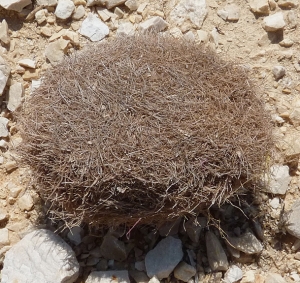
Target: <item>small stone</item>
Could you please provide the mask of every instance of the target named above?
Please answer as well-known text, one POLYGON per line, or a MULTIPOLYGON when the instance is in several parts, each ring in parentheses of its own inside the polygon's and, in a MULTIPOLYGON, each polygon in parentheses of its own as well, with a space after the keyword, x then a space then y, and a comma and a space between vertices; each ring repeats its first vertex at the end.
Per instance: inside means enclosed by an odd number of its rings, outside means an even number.
POLYGON ((75 8, 75 6, 72 0, 59 0, 57 5, 56 8, 55 13, 54 13, 56 17, 62 20, 65 20, 69 18, 72 14, 75 8))
POLYGON ((86 279, 85 283, 110 283, 114 282, 123 283, 130 283, 128 272, 127 270, 120 270, 116 271, 110 270, 112 271, 95 271, 91 272, 87 279, 86 279))
POLYGON ((38 6, 43 6, 52 7, 57 5, 57 0, 36 0, 38 6))
POLYGON ((125 6, 131 11, 136 11, 138 8, 138 4, 136 0, 128 0, 125 2, 125 6))
POLYGON ((8 31, 8 25, 5 19, 0 23, 0 41, 4 44, 8 44, 10 43, 10 39, 8 31))
POLYGON ((286 213, 283 216, 284 223, 283 223, 285 228, 288 233, 300 239, 300 200, 296 200, 293 204, 290 210, 286 213))
POLYGON ((187 234, 191 240, 195 243, 198 243, 200 238, 200 235, 203 230, 206 226, 207 225, 207 221, 205 217, 199 217, 196 219, 191 218, 186 222, 185 227, 187 234))
POLYGON ((47 230, 41 229, 32 232, 28 234, 16 244, 8 251, 6 253, 3 265, 1 283, 18 282, 23 282, 38 283, 45 282, 68 283, 75 282, 78 276, 79 270, 79 266, 74 253, 70 247, 58 236, 52 232, 47 230))
POLYGON ((7 109, 13 112, 14 111, 20 107, 24 93, 24 88, 22 83, 18 83, 18 82, 11 85, 8 92, 8 98, 7 109))
POLYGON ((229 268, 226 272, 224 276, 224 281, 227 283, 234 283, 242 279, 243 275, 243 273, 241 269, 238 266, 234 265, 233 265, 229 267, 229 268))
POLYGON ((269 200, 269 203, 272 208, 275 209, 279 208, 280 204, 280 199, 277 197, 276 197, 271 200, 269 200))
POLYGON ((23 8, 31 4, 31 0, 0 0, 0 6, 8 10, 12 10, 14 11, 21 12, 23 8))
POLYGON ((156 16, 147 20, 139 25, 139 30, 142 32, 147 32, 151 31, 160 32, 166 29, 168 26, 167 22, 162 18, 158 16, 156 16))
POLYGON ((279 42, 279 45, 283 47, 287 47, 285 48, 291 47, 294 43, 294 41, 290 39, 286 38, 288 39, 283 39, 283 40, 279 42))
POLYGON ((145 9, 148 4, 147 2, 143 2, 145 3, 141 3, 138 7, 137 12, 138 14, 142 14, 143 13, 145 9))
POLYGON ((160 280, 155 276, 153 276, 149 281, 148 283, 160 283, 160 280))
MULTIPOLYGON (((18 168, 17 162, 15 161, 9 161, 5 163, 4 166, 5 169, 7 173, 10 173, 18 168)), ((0 119, 2 118, 1 116, 0 119)), ((1 129, 1 125, 0 127, 1 129)))
POLYGON ((209 41, 209 37, 208 32, 202 30, 198 30, 197 33, 198 39, 200 42, 207 43, 209 41))
POLYGON ((183 38, 188 41, 190 42, 194 42, 195 40, 195 36, 193 32, 191 31, 189 31, 183 35, 183 38))
POLYGON ((46 22, 48 11, 47 9, 43 9, 41 10, 36 12, 35 15, 35 20, 36 20, 38 24, 42 24, 42 23, 46 22))
POLYGON ((28 59, 22 59, 18 61, 18 64, 21 66, 29 68, 36 68, 36 62, 34 60, 28 59))
POLYGON ((263 250, 263 246, 255 236, 254 234, 250 232, 247 232, 242 235, 238 237, 230 237, 230 236, 227 238, 230 244, 236 249, 245 253, 246 254, 254 254, 259 253, 263 250))
POLYGON ((82 23, 79 33, 87 37, 92 41, 99 41, 109 34, 109 30, 108 26, 103 23, 97 16, 91 13, 89 13, 87 17, 82 23))
POLYGON ((269 273, 266 278, 264 282, 265 283, 286 283, 286 282, 282 277, 280 274, 273 273, 269 273))
POLYGON ((292 10, 288 12, 287 15, 287 19, 288 23, 291 28, 295 28, 297 25, 298 21, 296 12, 293 10, 292 10))
POLYGON ((272 11, 276 10, 277 6, 277 2, 276 4, 275 0, 269 0, 269 6, 271 11, 272 11))
MULTIPOLYGON (((9 232, 7 228, 4 228, 0 229, 0 248, 4 248, 3 247, 8 245, 10 244, 9 237, 9 232)), ((2 280, 1 282, 3 282, 2 280)))
POLYGON ((87 0, 87 3, 86 3, 88 7, 98 5, 105 5, 105 0, 87 0))
POLYGON ((106 22, 111 18, 112 14, 110 11, 104 8, 100 7, 96 7, 96 10, 100 18, 103 22, 106 22))
POLYGON ((170 35, 171 35, 175 38, 181 38, 183 34, 182 33, 180 29, 181 28, 175 27, 171 28, 169 31, 170 35))
POLYGON ((288 189, 289 184, 291 180, 291 176, 289 174, 289 167, 286 165, 272 165, 270 169, 270 173, 265 175, 264 180, 265 185, 263 189, 267 192, 274 194, 279 194, 284 195, 288 189))
POLYGON ((9 195, 14 198, 17 198, 22 189, 14 184, 15 183, 10 182, 7 184, 7 188, 9 192, 9 195))
POLYGON ((114 14, 118 16, 119 19, 123 18, 124 14, 124 12, 118 7, 116 7, 114 11, 114 14))
POLYGON ((151 250, 146 254, 145 261, 146 268, 147 274, 149 278, 155 276, 159 279, 167 278, 169 276, 176 266, 181 260, 183 256, 182 243, 180 239, 177 239, 171 236, 169 236, 159 242, 155 248, 151 250))
POLYGON ((51 37, 52 33, 52 29, 51 29, 48 27, 45 26, 41 28, 41 34, 47 37, 51 37))
POLYGON ((117 33, 118 35, 125 36, 130 35, 134 35, 135 30, 134 25, 129 22, 124 22, 126 23, 122 23, 118 26, 117 33))
POLYGON ((299 4, 298 0, 279 0, 278 2, 278 6, 281 8, 286 9, 290 9, 295 8, 299 6, 299 4))
POLYGON ((7 62, 0 56, 0 96, 2 95, 8 79, 11 70, 7 62))
POLYGON ((68 238, 73 244, 78 245, 82 242, 81 236, 83 232, 82 228, 78 226, 76 226, 71 228, 67 235, 68 238))
POLYGON ((282 30, 285 26, 286 24, 284 20, 283 14, 282 12, 278 12, 274 14, 266 17, 265 17, 263 21, 263 27, 266 31, 271 32, 277 31, 278 30, 282 30))
POLYGON ((286 73, 286 71, 284 67, 282 66, 275 66, 272 71, 273 74, 275 78, 275 80, 278 80, 282 78, 286 73))
POLYGON ((83 5, 79 5, 75 10, 75 11, 72 16, 72 19, 77 20, 79 20, 85 16, 85 9, 83 5))
POLYGON ((262 14, 262 15, 269 14, 270 12, 270 10, 268 0, 251 0, 249 4, 250 4, 250 8, 253 13, 262 14))
POLYGON ((111 9, 117 6, 124 4, 127 1, 125 0, 107 0, 105 1, 106 7, 107 9, 111 9))
POLYGON ((209 231, 208 231, 205 236, 207 252, 207 254, 209 265, 212 271, 225 271, 227 270, 229 266, 226 254, 220 242, 213 232, 209 231))
POLYGON ((22 77, 24 79, 22 80, 29 81, 30 81, 34 79, 38 79, 39 77, 40 70, 32 69, 28 69, 27 71, 26 69, 22 77))
POLYGON ((126 259, 127 258, 127 254, 126 249, 124 242, 123 242, 119 240, 115 237, 109 234, 107 234, 103 239, 103 241, 100 247, 101 253, 104 258, 109 259, 113 259, 118 261, 122 261, 126 259))
POLYGON ((226 5, 223 10, 221 10, 217 11, 217 13, 223 20, 228 21, 236 22, 239 20, 240 14, 240 8, 235 4, 228 4, 230 5, 226 5))
POLYGON ((32 198, 30 194, 24 194, 23 196, 19 198, 17 202, 18 202, 18 205, 22 212, 23 211, 30 211, 33 207, 34 203, 32 198))
POLYGON ((0 117, 0 137, 7 137, 9 134, 9 130, 8 132, 7 126, 9 121, 8 119, 4 117, 0 117))
POLYGON ((62 38, 66 40, 71 42, 74 45, 79 46, 80 44, 79 37, 78 33, 71 31, 67 30, 67 32, 66 30, 62 36, 62 38))
POLYGON ((52 65, 56 65, 63 60, 68 48, 68 45, 69 41, 61 38, 56 41, 49 43, 45 50, 45 55, 52 65))
POLYGON ((188 264, 187 263, 182 261, 177 266, 174 271, 174 277, 182 281, 187 282, 196 274, 196 269, 192 266, 188 264))
POLYGON ((241 283, 255 283, 255 272, 252 270, 248 270, 250 271, 246 271, 242 278, 241 283))

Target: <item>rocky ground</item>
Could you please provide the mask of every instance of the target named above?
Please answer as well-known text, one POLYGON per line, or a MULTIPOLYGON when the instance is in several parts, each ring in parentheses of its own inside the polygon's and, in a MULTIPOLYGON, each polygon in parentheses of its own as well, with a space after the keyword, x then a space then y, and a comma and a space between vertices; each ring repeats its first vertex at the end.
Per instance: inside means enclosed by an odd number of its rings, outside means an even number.
POLYGON ((0 260, 2 271, 2 282, 90 282, 197 282, 266 282, 300 282, 300 218, 298 158, 300 154, 300 36, 298 20, 299 9, 298 0, 257 0, 243 1, 193 0, 146 1, 140 0, 37 0, 33 3, 29 0, 0 0, 0 92, 1 98, 0 133, 0 260), (135 227, 116 230, 90 231, 85 227, 77 227, 60 233, 61 238, 51 233, 61 224, 51 225, 45 220, 40 198, 30 184, 30 169, 19 167, 15 150, 22 141, 18 133, 18 124, 14 112, 40 83, 44 72, 62 60, 64 56, 81 49, 92 42, 111 39, 116 35, 128 35, 153 30, 209 46, 222 56, 238 62, 246 66, 257 81, 264 97, 267 109, 271 110, 277 144, 277 165, 273 167, 266 191, 234 200, 217 210, 212 209, 213 216, 222 222, 207 226, 208 219, 201 215, 196 219, 181 219, 164 225, 157 230, 150 227, 135 227))

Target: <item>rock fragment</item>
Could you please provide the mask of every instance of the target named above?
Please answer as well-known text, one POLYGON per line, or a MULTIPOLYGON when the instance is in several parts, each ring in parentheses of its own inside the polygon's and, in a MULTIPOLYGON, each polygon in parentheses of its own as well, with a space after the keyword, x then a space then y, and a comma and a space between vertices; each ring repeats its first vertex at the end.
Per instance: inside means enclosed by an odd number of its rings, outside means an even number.
POLYGON ((88 7, 96 5, 105 5, 105 0, 87 0, 87 5, 88 7))
POLYGON ((11 70, 7 62, 0 56, 0 96, 2 95, 8 79, 11 70))
POLYGON ((278 12, 274 14, 266 17, 265 17, 263 21, 263 27, 266 31, 271 32, 277 31, 278 30, 282 30, 285 26, 286 24, 284 20, 283 14, 282 12, 278 12))
POLYGON ((13 112, 14 111, 19 108, 22 102, 22 98, 24 94, 24 88, 22 83, 16 82, 10 86, 8 93, 8 98, 7 109, 13 112))
POLYGON ((71 0, 59 0, 57 5, 56 8, 55 13, 54 13, 56 17, 62 20, 65 20, 69 18, 72 14, 75 8, 74 2, 71 0))
POLYGON ((83 5, 78 5, 80 6, 76 7, 74 14, 73 12, 72 18, 75 20, 79 20, 84 17, 85 13, 85 9, 83 5))
POLYGON ((117 271, 92 271, 85 282, 86 283, 110 283, 114 282, 123 283, 130 283, 128 272, 127 270, 121 270, 117 271))
POLYGON ((290 210, 284 214, 282 219, 284 227, 288 233, 300 239, 300 200, 296 200, 293 204, 290 210))
POLYGON ((233 283, 237 282, 242 279, 243 275, 243 273, 241 269, 237 266, 236 265, 232 265, 226 272, 224 276, 224 281, 227 283, 233 283))
POLYGON ((103 257, 107 259, 111 259, 119 261, 123 261, 127 258, 127 254, 126 249, 124 242, 123 242, 119 240, 115 237, 109 234, 107 234, 104 238, 100 248, 101 253, 103 257))
POLYGON ((294 43, 294 41, 290 39, 286 38, 281 41, 279 43, 280 46, 288 48, 292 46, 294 43))
POLYGON ((176 267, 174 271, 174 277, 182 281, 187 282, 196 274, 196 269, 192 266, 188 264, 187 263, 182 261, 176 267))
POLYGON ((275 78, 275 80, 279 80, 280 79, 285 75, 286 71, 284 67, 282 66, 275 66, 274 68, 273 66, 272 72, 275 78))
POLYGON ((126 23, 122 23, 118 26, 117 33, 118 35, 125 36, 130 35, 134 35, 135 29, 133 24, 129 22, 124 22, 126 23))
POLYGON ((40 6, 49 6, 47 7, 52 6, 56 6, 58 2, 56 1, 58 0, 35 0, 37 1, 37 5, 40 6))
POLYGON ((145 262, 147 274, 150 279, 155 276, 159 279, 167 278, 181 260, 183 256, 182 243, 180 239, 177 239, 171 236, 169 236, 159 242, 156 247, 148 252, 145 258, 145 262))
POLYGON ((99 41, 101 40, 109 34, 109 30, 108 26, 101 21, 97 16, 92 14, 93 13, 89 13, 87 17, 82 23, 81 27, 79 31, 80 34, 87 37, 92 41, 99 41))
POLYGON ((249 2, 251 11, 254 13, 261 14, 266 15, 264 14, 269 14, 270 12, 269 4, 268 0, 253 0, 249 2))
POLYGON ((42 23, 46 22, 47 18, 48 11, 46 10, 48 9, 43 9, 41 10, 36 12, 35 15, 35 20, 36 20, 38 24, 42 24, 42 23))
POLYGON ((8 31, 8 25, 5 19, 4 18, 0 24, 0 42, 2 42, 4 44, 8 44, 10 43, 10 39, 8 31))
POLYGON ((29 68, 34 68, 32 69, 36 68, 36 62, 34 60, 28 59, 22 59, 18 61, 18 64, 21 66, 29 68))
POLYGON ((75 282, 78 276, 79 266, 74 253, 70 247, 58 236, 52 232, 47 230, 41 229, 32 232, 28 234, 8 251, 5 256, 2 273, 2 283, 17 282, 26 282, 37 283, 46 282, 67 283, 71 283, 75 282))
POLYGON ((64 56, 66 53, 68 49, 68 45, 69 41, 61 38, 57 39, 59 40, 49 43, 45 50, 45 55, 52 65, 56 65, 63 60, 64 56))
POLYGON ((128 0, 125 2, 125 6, 131 11, 136 11, 138 8, 138 4, 136 0, 128 0))
POLYGON ((117 6, 125 3, 127 1, 125 0, 107 0, 105 1, 106 7, 107 9, 111 9, 117 6))
POLYGON ((219 10, 217 13, 223 20, 228 21, 236 22, 239 20, 240 14, 240 8, 235 4, 228 4, 230 5, 226 5, 223 10, 219 10))
POLYGON ((200 238, 200 235, 207 223, 207 221, 205 217, 199 217, 196 219, 191 218, 186 222, 185 227, 187 234, 191 240, 195 243, 198 243, 200 238))
POLYGON ((210 268, 214 271, 225 271, 227 270, 229 266, 226 254, 220 242, 213 232, 209 231, 208 231, 205 236, 207 252, 207 255, 210 268))
POLYGON ((21 12, 23 8, 31 4, 31 0, 0 0, 0 6, 8 10, 12 10, 14 11, 21 12))
POLYGON ((236 249, 245 253, 246 254, 253 254, 260 253, 263 249, 263 247, 259 240, 258 240, 252 232, 247 232, 242 235, 238 237, 230 237, 230 236, 227 238, 230 244, 236 249))
POLYGON ((17 202, 19 207, 21 211, 30 211, 33 207, 34 203, 32 198, 30 194, 24 194, 23 196, 19 198, 17 202))
POLYGON ((265 175, 264 180, 265 185, 264 188, 265 191, 270 193, 277 194, 281 194, 281 195, 285 194, 288 189, 289 184, 291 180, 291 176, 289 174, 289 167, 286 165, 272 165, 270 169, 270 173, 265 175))
POLYGON ((168 26, 167 22, 161 17, 159 16, 155 16, 147 20, 139 25, 139 29, 142 33, 151 31, 160 32, 166 29, 168 26))
POLYGON ((9 130, 8 132, 7 126, 9 121, 8 119, 4 117, 0 117, 0 137, 7 137, 9 134, 9 130))

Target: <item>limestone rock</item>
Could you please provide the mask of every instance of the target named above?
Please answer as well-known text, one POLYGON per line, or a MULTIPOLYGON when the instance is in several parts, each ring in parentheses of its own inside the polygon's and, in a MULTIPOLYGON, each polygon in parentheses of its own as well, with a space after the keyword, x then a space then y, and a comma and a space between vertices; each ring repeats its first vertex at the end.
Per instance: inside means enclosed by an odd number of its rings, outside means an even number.
POLYGON ((28 234, 19 242, 15 245, 7 252, 4 260, 4 264, 2 272, 2 283, 19 282, 42 283, 40 282, 71 283, 75 282, 78 276, 79 266, 74 253, 70 247, 58 236, 52 232, 47 230, 41 229, 32 232, 28 234))
POLYGON ((286 230, 292 235, 300 239, 300 200, 296 200, 293 204, 291 208, 288 212, 283 215, 283 223, 286 230))
POLYGON ((191 240, 195 243, 198 243, 200 238, 200 235, 207 223, 207 221, 205 217, 199 217, 196 219, 191 218, 186 222, 185 227, 187 234, 191 240))
POLYGON ((24 194, 23 196, 19 198, 17 202, 18 202, 18 205, 22 212, 23 211, 30 211, 33 207, 34 203, 32 198, 30 194, 24 194))
POLYGON ((192 28, 200 29, 207 15, 207 9, 205 0, 172 0, 168 2, 168 6, 171 11, 167 19, 172 25, 182 28, 182 32, 186 32, 192 28))
POLYGON ((134 35, 135 29, 133 24, 129 22, 123 22, 125 23, 121 23, 118 27, 117 31, 117 35, 125 36, 130 35, 134 35))
POLYGON ((147 32, 151 31, 160 32, 166 29, 168 26, 167 22, 161 17, 159 16, 155 16, 147 20, 139 25, 139 30, 142 32, 147 32))
POLYGON ((21 83, 18 82, 11 85, 8 92, 8 98, 7 109, 11 111, 14 111, 19 108, 22 102, 22 98, 24 94, 24 88, 22 83, 21 83))
POLYGON ((5 19, 0 23, 0 42, 2 42, 4 44, 8 44, 10 43, 10 39, 8 31, 8 25, 5 19))
POLYGON ((35 15, 35 20, 36 20, 38 24, 42 24, 42 23, 46 22, 48 13, 48 10, 47 9, 43 9, 41 10, 36 12, 35 15))
POLYGON ((192 266, 188 264, 187 263, 182 261, 177 266, 174 271, 174 277, 182 281, 187 282, 196 274, 196 269, 192 266))
POLYGON ((21 12, 23 8, 31 4, 31 0, 0 0, 0 6, 8 10, 13 10, 19 12, 21 12))
POLYGON ((285 75, 286 71, 284 67, 282 66, 274 66, 273 70, 272 71, 273 74, 275 78, 275 80, 279 80, 280 79, 285 75))
POLYGON ((263 246, 262 245, 252 232, 247 232, 242 235, 238 237, 230 237, 230 236, 227 238, 229 242, 234 248, 247 254, 254 254, 259 253, 263 250, 263 246))
POLYGON ((145 262, 147 274, 150 279, 155 276, 159 279, 167 278, 181 260, 183 256, 182 243, 180 239, 177 239, 171 236, 169 236, 159 242, 156 247, 148 252, 145 258, 145 262))
POLYGON ((0 117, 0 137, 7 137, 9 134, 9 130, 8 132, 7 126, 9 121, 8 119, 4 117, 0 117))
POLYGON ((160 283, 160 280, 155 276, 153 276, 149 281, 148 283, 160 283))
POLYGON ((75 10, 74 15, 73 13, 72 17, 74 20, 78 20, 84 17, 85 13, 85 9, 83 5, 79 5, 75 10))
POLYGON ((241 269, 237 266, 236 265, 232 265, 226 272, 224 276, 224 281, 227 283, 233 283, 237 282, 242 279, 243 275, 243 273, 241 269))
POLYGON ((246 271, 242 278, 241 283, 255 283, 255 271, 251 270, 247 271, 246 271))
POLYGON ((225 271, 227 270, 229 266, 226 254, 220 242, 213 232, 209 231, 208 231, 205 236, 207 252, 207 254, 209 265, 213 272, 214 271, 225 271))
POLYGON ((81 27, 79 31, 80 34, 87 37, 92 41, 99 41, 101 40, 109 34, 109 30, 108 26, 101 21, 97 16, 91 13, 89 13, 87 17, 82 23, 81 27))
POLYGON ((99 6, 105 5, 105 2, 107 1, 103 0, 87 0, 87 5, 88 7, 96 5, 101 5, 99 6))
POLYGON ((264 282, 265 283, 286 283, 286 282, 283 277, 279 274, 275 273, 269 273, 266 278, 264 282))
POLYGON ((9 232, 7 228, 1 228, 0 231, 0 248, 4 248, 3 247, 8 245, 10 244, 9 237, 9 232))
POLYGON ((124 242, 123 242, 119 240, 115 237, 109 234, 107 234, 104 238, 100 248, 101 253, 104 258, 109 259, 113 259, 118 261, 122 261, 126 259, 127 257, 126 248, 124 242))
POLYGON ((107 9, 111 9, 117 6, 125 3, 127 1, 125 0, 107 0, 105 1, 106 7, 107 9))
POLYGON ((283 14, 282 12, 278 12, 274 14, 266 17, 265 17, 263 21, 263 27, 266 31, 271 32, 277 31, 278 30, 282 30, 285 26, 286 24, 284 20, 283 14))
POLYGON ((217 13, 223 20, 227 21, 231 21, 235 22, 239 20, 240 14, 240 8, 235 4, 228 4, 230 5, 226 5, 223 10, 219 10, 217 13))
POLYGON ((116 271, 92 271, 85 282, 86 283, 110 283, 114 282, 123 283, 130 283, 128 272, 127 270, 120 270, 116 271))
POLYGON ((270 173, 265 175, 264 180, 265 185, 263 189, 267 192, 275 194, 279 194, 284 195, 288 189, 289 184, 291 180, 291 176, 289 174, 289 167, 286 165, 273 165, 270 169, 270 173))
POLYGON ((138 9, 138 4, 136 0, 128 0, 125 2, 125 6, 131 11, 134 11, 138 9))
POLYGON ((56 6, 57 4, 57 0, 36 0, 38 6, 44 6, 42 5, 47 6, 56 6))
POLYGON ((69 18, 72 14, 75 8, 75 5, 73 1, 71 0, 58 0, 58 4, 57 4, 55 12, 55 16, 60 19, 65 20, 69 18))
POLYGON ((21 66, 29 68, 34 68, 32 69, 36 68, 36 62, 34 60, 28 59, 22 59, 18 61, 18 64, 21 66))
POLYGON ((281 41, 279 43, 280 46, 288 48, 292 46, 294 43, 294 41, 288 38, 286 38, 281 41))
POLYGON ((61 38, 56 41, 49 43, 45 50, 45 55, 52 65, 55 65, 62 61, 67 51, 69 41, 61 38))
POLYGON ((254 13, 261 14, 269 14, 270 12, 270 10, 268 0, 253 0, 249 2, 251 11, 254 13))
POLYGON ((2 95, 8 79, 11 70, 7 62, 0 56, 0 96, 2 95))

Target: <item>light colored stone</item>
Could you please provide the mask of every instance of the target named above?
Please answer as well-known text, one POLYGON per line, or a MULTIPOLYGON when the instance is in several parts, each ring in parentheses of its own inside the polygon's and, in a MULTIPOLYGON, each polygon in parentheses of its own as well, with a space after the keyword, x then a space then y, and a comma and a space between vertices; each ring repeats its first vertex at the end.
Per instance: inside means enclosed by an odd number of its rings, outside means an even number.
POLYGON ((130 283, 128 272, 127 270, 120 270, 116 271, 95 271, 91 272, 87 279, 86 279, 85 283, 111 283, 115 282, 122 283, 130 283))
POLYGON ((111 9, 117 6, 124 4, 127 1, 125 0, 107 0, 105 1, 106 7, 107 9, 111 9))
POLYGON ((114 12, 115 15, 120 19, 122 19, 124 15, 123 9, 122 11, 119 7, 115 7, 114 12))
POLYGON ((9 217, 8 213, 7 212, 4 208, 0 208, 0 222, 2 226, 4 222, 6 222, 9 217))
POLYGON ((299 6, 299 1, 297 0, 279 0, 278 2, 278 6, 281 8, 286 9, 290 9, 295 8, 299 6))
POLYGON ((279 80, 280 79, 285 75, 286 71, 284 67, 279 65, 280 66, 274 66, 272 70, 272 72, 274 76, 275 80, 279 80))
POLYGON ((34 79, 38 79, 39 78, 39 74, 40 70, 38 69, 29 69, 25 70, 25 71, 22 77, 24 79, 22 80, 29 81, 30 81, 34 79))
POLYGON ((283 221, 284 227, 288 233, 289 232, 292 235, 300 239, 300 200, 296 200, 293 204, 290 210, 286 213, 284 213, 283 217, 283 221))
POLYGON ((125 6, 131 11, 136 11, 138 8, 138 4, 136 0, 128 0, 125 2, 125 6))
POLYGON ((71 42, 72 44, 77 46, 80 45, 79 36, 77 32, 73 32, 73 31, 66 30, 62 36, 62 38, 66 40, 71 42))
POLYGON ((274 165, 270 168, 270 172, 269 174, 265 174, 264 179, 264 185, 263 190, 269 193, 275 194, 279 194, 284 195, 288 189, 289 184, 291 180, 291 176, 289 174, 289 167, 286 165, 274 165))
POLYGON ((6 61, 0 56, 0 96, 2 95, 8 79, 11 70, 10 67, 6 61))
POLYGON ((29 68, 36 68, 36 62, 34 60, 28 59, 22 59, 18 61, 18 64, 21 66, 29 68))
POLYGON ((78 5, 80 6, 76 7, 74 14, 73 12, 72 18, 75 20, 79 20, 84 17, 85 13, 85 9, 83 5, 78 5))
POLYGON ((167 278, 169 276, 176 266, 181 260, 183 256, 182 243, 180 239, 177 239, 171 236, 169 236, 159 242, 155 248, 151 250, 146 254, 145 261, 146 269, 148 277, 151 278, 155 276, 159 279, 167 278))
POLYGON ((287 19, 288 23, 291 28, 295 28, 297 26, 298 22, 297 15, 295 11, 293 10, 292 10, 288 12, 287 15, 287 19))
POLYGON ((194 42, 195 40, 195 36, 193 32, 191 31, 189 31, 183 35, 183 38, 188 41, 190 42, 194 42))
POLYGON ((247 232, 242 235, 238 237, 230 237, 230 236, 227 238, 229 242, 234 248, 247 254, 255 254, 259 253, 263 250, 263 246, 262 245, 252 232, 247 232))
POLYGON ((19 198, 17 202, 19 207, 21 210, 22 211, 30 211, 33 207, 34 203, 32 198, 30 194, 27 193, 25 194, 19 198))
POLYGON ((115 237, 109 234, 107 234, 103 239, 100 249, 102 256, 107 259, 111 259, 119 261, 123 261, 127 258, 127 254, 126 249, 124 242, 123 242, 119 240, 115 237))
POLYGON ((38 6, 56 6, 58 2, 57 0, 36 0, 38 6))
POLYGON ((52 65, 56 65, 63 60, 65 54, 66 54, 68 47, 68 45, 69 41, 61 38, 57 39, 59 40, 49 43, 45 50, 45 55, 52 65))
POLYGON ((239 20, 240 14, 240 8, 235 4, 229 4, 225 6, 223 10, 221 10, 217 11, 217 13, 223 20, 227 21, 231 21, 235 22, 239 20))
MULTIPOLYGON (((18 165, 16 161, 9 161, 5 163, 4 166, 5 169, 7 173, 10 173, 18 168, 18 165)), ((1 116, 0 120, 2 118, 1 116)))
POLYGON ((160 280, 155 276, 153 276, 149 281, 148 283, 160 283, 160 280))
POLYGON ((87 37, 92 41, 99 41, 106 37, 109 33, 109 29, 107 25, 106 25, 95 15, 91 13, 89 13, 87 17, 82 23, 81 27, 79 31, 80 34, 87 37))
POLYGON ((294 43, 294 41, 290 39, 286 38, 281 41, 279 43, 280 46, 288 48, 292 46, 294 43))
POLYGON ((99 6, 104 5, 105 5, 106 0, 105 2, 105 0, 87 0, 87 5, 88 7, 96 5, 101 5, 99 6))
POLYGON ((36 12, 35 15, 35 20, 36 20, 38 24, 42 24, 42 23, 46 22, 47 18, 48 11, 46 10, 48 9, 43 9, 41 10, 36 12))
POLYGON ((51 37, 52 33, 52 29, 48 27, 44 26, 41 28, 41 34, 47 37, 51 37))
POLYGON ((24 88, 22 83, 16 82, 10 86, 8 93, 8 98, 7 109, 11 111, 14 111, 20 107, 24 93, 24 88))
POLYGON ((103 22, 107 22, 111 17, 114 14, 112 13, 108 10, 106 8, 100 7, 96 7, 96 10, 100 18, 103 22))
POLYGON ((263 27, 266 31, 271 32, 277 31, 278 30, 282 30, 285 26, 286 24, 284 20, 283 14, 282 12, 278 12, 274 14, 266 17, 265 17, 263 21, 263 27))
POLYGON ((261 14, 266 15, 264 14, 269 14, 270 12, 269 4, 268 0, 252 0, 248 3, 250 4, 250 8, 253 13, 261 14))
POLYGON ((5 19, 4 18, 0 24, 0 42, 5 43, 3 44, 8 44, 10 43, 10 39, 8 31, 8 25, 5 19))
POLYGON ((265 279, 264 283, 286 283, 286 282, 283 277, 279 274, 275 273, 269 273, 265 279))
POLYGON ((213 232, 209 231, 208 231, 205 236, 206 244, 207 254, 209 265, 213 272, 214 271, 225 271, 227 270, 229 266, 226 254, 220 242, 213 232))
POLYGON ((227 283, 234 283, 242 279, 243 275, 243 273, 241 269, 238 266, 234 265, 233 265, 229 267, 229 268, 226 272, 224 276, 224 281, 227 283))
POLYGON ((117 34, 123 36, 130 35, 134 35, 135 31, 134 25, 132 23, 128 22, 124 22, 119 25, 117 30, 117 34))
POLYGON ((31 4, 31 0, 0 0, 0 6, 8 10, 13 10, 19 12, 21 12, 23 8, 31 4))
POLYGON ((160 32, 166 29, 168 26, 167 22, 162 18, 158 16, 154 16, 156 17, 152 17, 147 20, 139 25, 139 31, 143 33, 143 32, 147 32, 151 31, 160 32))
POLYGON ((171 23, 173 26, 177 26, 182 28, 182 32, 186 32, 192 28, 200 29, 207 15, 207 9, 205 0, 172 0, 167 2, 168 7, 171 11, 168 17, 167 16, 167 21, 171 23))
POLYGON ((274 198, 270 200, 269 201, 270 206, 274 209, 278 209, 280 205, 280 199, 277 197, 274 198))
MULTIPOLYGON (((10 244, 9 237, 9 232, 7 228, 1 228, 0 231, 0 248, 4 248, 3 247, 8 245, 10 244)), ((3 282, 2 280, 1 282, 3 282)))
POLYGON ((10 182, 7 184, 7 188, 9 192, 9 195, 14 198, 17 198, 20 193, 22 189, 22 188, 19 187, 14 184, 15 183, 10 182))
POLYGON ((182 281, 187 282, 196 274, 196 269, 192 266, 188 264, 187 263, 182 261, 176 267, 174 271, 174 277, 182 281))
POLYGON ((171 28, 169 31, 170 35, 171 35, 175 38, 181 38, 183 35, 180 29, 181 28, 175 27, 171 28))
POLYGON ((57 18, 64 20, 68 19, 72 14, 75 8, 75 6, 72 0, 58 0, 58 3, 56 7, 55 13, 54 13, 57 18))
POLYGON ((246 271, 242 278, 241 283, 255 283, 255 271, 251 270, 247 271, 246 271))
POLYGON ((9 121, 8 119, 4 117, 0 117, 0 137, 7 137, 9 134, 9 130, 8 132, 7 126, 9 121))
POLYGON ((197 33, 198 38, 199 42, 207 43, 209 41, 209 37, 208 32, 202 30, 198 30, 197 33))
POLYGON ((4 264, 2 272, 2 283, 21 282, 39 283, 43 282, 68 283, 72 283, 76 281, 79 271, 79 266, 74 253, 70 247, 58 236, 52 232, 47 230, 41 229, 32 232, 26 235, 21 241, 16 244, 7 252, 4 260, 4 264))

